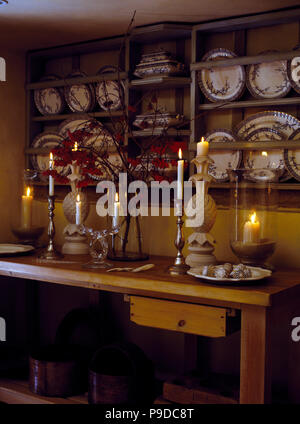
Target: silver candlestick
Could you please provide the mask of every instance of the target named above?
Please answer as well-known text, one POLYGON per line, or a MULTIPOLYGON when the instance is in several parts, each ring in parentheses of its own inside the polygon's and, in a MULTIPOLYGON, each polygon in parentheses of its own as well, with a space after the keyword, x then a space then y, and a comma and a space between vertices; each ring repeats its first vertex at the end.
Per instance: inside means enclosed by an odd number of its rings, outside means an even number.
POLYGON ((49 240, 47 248, 41 253, 39 257, 43 259, 51 260, 52 259, 57 259, 62 257, 61 253, 60 253, 55 249, 54 242, 55 231, 54 218, 55 200, 55 196, 50 196, 49 194, 48 199, 48 210, 49 214, 48 234, 49 240))
POLYGON ((177 219, 176 223, 177 227, 177 232, 176 237, 174 241, 175 246, 177 250, 177 254, 173 265, 169 267, 170 274, 175 275, 184 275, 190 267, 185 263, 185 259, 182 253, 185 243, 183 231, 182 227, 184 222, 183 219, 182 204, 182 200, 176 200, 175 204, 177 219))

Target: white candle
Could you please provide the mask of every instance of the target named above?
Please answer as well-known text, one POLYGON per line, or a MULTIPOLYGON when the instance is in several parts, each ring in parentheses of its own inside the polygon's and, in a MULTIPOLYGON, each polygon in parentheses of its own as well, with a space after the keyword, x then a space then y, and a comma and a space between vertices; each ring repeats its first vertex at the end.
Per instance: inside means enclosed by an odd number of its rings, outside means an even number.
MULTIPOLYGON (((53 176, 49 175, 49 196, 54 196, 54 180, 53 176)), ((49 170, 53 170, 54 161, 53 160, 53 156, 52 152, 50 152, 49 169, 49 170)))
POLYGON ((200 142, 197 143, 197 156, 207 156, 208 154, 209 146, 209 142, 205 141, 204 138, 205 137, 202 137, 200 142))
POLYGON ((81 213, 82 203, 80 199, 80 195, 78 194, 77 193, 76 202, 76 225, 81 225, 81 213))
POLYGON ((259 242, 260 224, 260 223, 257 218, 256 213, 255 211, 251 216, 250 214, 249 220, 245 222, 243 230, 243 242, 246 243, 255 243, 259 242))
POLYGON ((116 193, 115 197, 114 206, 113 223, 113 227, 117 227, 119 223, 120 207, 120 205, 118 193, 116 193))
POLYGON ((22 228, 31 228, 32 224, 32 204, 33 198, 30 194, 30 189, 31 188, 27 187, 26 193, 27 194, 22 196, 22 207, 21 224, 22 228))
POLYGON ((177 163, 177 199, 182 200, 183 198, 183 192, 184 174, 184 160, 182 160, 182 152, 180 148, 178 154, 179 159, 177 163))

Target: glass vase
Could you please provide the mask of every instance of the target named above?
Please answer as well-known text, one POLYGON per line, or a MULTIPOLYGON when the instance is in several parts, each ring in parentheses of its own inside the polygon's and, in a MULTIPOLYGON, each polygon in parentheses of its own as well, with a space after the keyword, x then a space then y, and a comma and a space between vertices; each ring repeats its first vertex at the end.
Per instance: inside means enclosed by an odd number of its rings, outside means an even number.
POLYGON ((231 188, 230 199, 230 245, 233 252, 239 259, 241 263, 253 266, 257 266, 270 269, 274 267, 266 262, 271 257, 275 250, 277 238, 277 220, 278 192, 276 184, 282 172, 278 170, 268 169, 239 169, 237 170, 229 170, 231 188))

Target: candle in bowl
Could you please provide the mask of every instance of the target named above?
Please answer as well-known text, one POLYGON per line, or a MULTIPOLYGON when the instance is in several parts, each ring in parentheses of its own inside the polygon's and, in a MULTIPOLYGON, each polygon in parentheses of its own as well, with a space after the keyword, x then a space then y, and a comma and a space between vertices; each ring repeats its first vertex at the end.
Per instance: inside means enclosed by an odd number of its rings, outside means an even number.
POLYGON ((76 225, 81 225, 81 213, 82 203, 80 199, 80 195, 78 194, 77 193, 76 202, 76 225))
POLYGON ((209 146, 209 142, 204 140, 204 137, 202 137, 200 142, 197 143, 197 156, 207 156, 208 154, 209 146))
POLYGON ((27 187, 26 193, 27 194, 22 196, 22 215, 21 224, 22 228, 27 228, 25 229, 31 228, 32 224, 32 206, 33 196, 32 196, 30 191, 30 187, 27 187))
POLYGON ((117 227, 119 223, 120 207, 120 205, 118 193, 117 192, 115 196, 114 207, 113 223, 113 227, 117 227))
MULTIPOLYGON (((49 176, 49 196, 54 196, 54 177, 50 175, 49 176)), ((53 159, 53 155, 52 152, 50 152, 49 167, 50 172, 52 170, 53 170, 54 163, 53 159)))
POLYGON ((246 243, 255 243, 259 242, 260 227, 260 223, 257 218, 256 213, 257 212, 253 212, 250 216, 248 221, 245 222, 243 229, 243 242, 246 243))
POLYGON ((179 149, 178 156, 179 160, 177 162, 177 199, 182 200, 183 198, 183 193, 184 173, 184 161, 182 158, 182 151, 183 150, 179 149))

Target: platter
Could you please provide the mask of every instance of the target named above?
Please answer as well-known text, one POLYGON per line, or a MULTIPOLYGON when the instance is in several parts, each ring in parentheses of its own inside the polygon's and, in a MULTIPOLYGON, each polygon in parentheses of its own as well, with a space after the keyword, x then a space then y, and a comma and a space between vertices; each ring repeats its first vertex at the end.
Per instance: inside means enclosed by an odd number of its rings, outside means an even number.
MULTIPOLYGON (((278 61, 255 64, 248 65, 246 75, 246 85, 252 96, 259 99, 261 98, 265 99, 280 98, 286 96, 292 87, 287 74, 287 61, 283 60, 278 60, 278 61)), ((271 53, 271 50, 266 52, 262 52, 261 54, 271 53)))
POLYGON ((6 256, 10 256, 21 255, 26 254, 35 250, 36 249, 32 246, 28 245, 16 244, 0 244, 0 255, 1 257, 6 256))
MULTIPOLYGON (((232 101, 237 99, 244 93, 246 77, 244 67, 240 65, 233 66, 230 66, 206 69, 201 70, 198 74, 198 82, 201 90, 207 99, 213 102, 226 101, 232 101)), ((238 57, 235 53, 227 49, 222 48, 218 48, 210 51, 203 56, 202 61, 212 61, 229 58, 238 57)))
MULTIPOLYGON (((65 107, 65 102, 63 93, 63 89, 52 87, 47 88, 39 89, 34 90, 34 101, 37 108, 39 112, 43 115, 48 115, 61 114, 65 107)), ((54 81, 60 79, 54 75, 50 75, 41 79, 40 81, 54 81)))
POLYGON ((300 94, 300 72, 299 74, 300 68, 300 45, 298 45, 292 50, 299 50, 299 56, 292 59, 287 62, 287 72, 291 85, 295 91, 299 94, 300 94))
MULTIPOLYGON (((96 86, 96 97, 99 105, 103 110, 108 111, 115 111, 121 109, 123 105, 124 95, 124 91, 125 87, 123 81, 118 82, 113 80, 99 81, 96 86)), ((118 73, 118 67, 108 65, 103 67, 98 70, 97 75, 108 73, 118 73)))
MULTIPOLYGON (((285 151, 284 149, 284 159, 286 168, 290 175, 298 181, 300 181, 300 149, 296 149, 294 150, 290 149, 286 149, 285 151)), ((289 139, 292 140, 300 140, 300 128, 297 130, 291 135, 289 139)))
MULTIPOLYGON (((221 151, 219 150, 214 152, 212 148, 209 154, 210 158, 213 159, 214 163, 210 164, 208 172, 217 182, 223 182, 228 181, 229 177, 227 170, 230 169, 237 169, 241 163, 242 157, 242 152, 239 150, 227 150, 221 151)), ((215 129, 205 134, 205 139, 209 142, 216 142, 221 143, 232 142, 237 141, 232 131, 227 129, 215 129)))
MULTIPOLYGON (((78 113, 83 112, 88 112, 94 109, 95 103, 95 95, 94 88, 92 84, 78 84, 64 86, 64 93, 65 99, 68 105, 72 112, 78 113)), ((87 74, 77 71, 79 72, 74 72, 66 78, 72 78, 85 77, 87 74)))
POLYGON ((191 268, 186 274, 202 279, 206 280, 210 283, 220 285, 244 285, 251 284, 254 282, 259 281, 271 276, 272 271, 265 269, 257 267, 247 266, 247 268, 251 270, 252 276, 247 278, 240 279, 230 278, 218 278, 205 275, 201 275, 204 267, 191 268))

